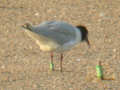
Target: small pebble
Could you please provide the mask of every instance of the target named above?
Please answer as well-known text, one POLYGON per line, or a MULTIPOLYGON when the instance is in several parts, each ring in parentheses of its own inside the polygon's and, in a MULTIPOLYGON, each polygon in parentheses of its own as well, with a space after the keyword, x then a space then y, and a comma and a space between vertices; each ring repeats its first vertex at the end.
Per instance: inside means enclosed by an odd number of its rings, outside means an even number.
POLYGON ((32 46, 28 46, 30 47, 28 48, 32 50, 34 48, 32 46))
POLYGON ((37 88, 37 85, 35 84, 33 84, 33 88, 37 88))
POLYGON ((100 17, 103 17, 104 15, 103 11, 102 13, 99 14, 100 17))
POLYGON ((39 13, 35 13, 35 16, 39 16, 39 13))
POLYGON ((113 52, 116 52, 118 50, 114 49, 113 48, 113 52))
POLYGON ((80 59, 76 59, 76 61, 80 61, 80 59))
POLYGON ((58 17, 56 15, 53 17, 58 17))
POLYGON ((3 65, 0 67, 3 69, 5 69, 5 66, 3 65))

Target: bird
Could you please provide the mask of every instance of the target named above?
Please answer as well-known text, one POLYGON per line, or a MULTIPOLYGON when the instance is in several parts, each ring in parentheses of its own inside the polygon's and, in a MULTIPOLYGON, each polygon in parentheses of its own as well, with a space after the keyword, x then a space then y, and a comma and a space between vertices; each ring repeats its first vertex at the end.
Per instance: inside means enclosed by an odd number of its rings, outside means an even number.
POLYGON ((74 47, 75 45, 80 43, 84 41, 88 44, 89 48, 90 46, 90 44, 88 38, 88 31, 86 27, 81 25, 74 26, 68 23, 69 22, 62 21, 58 21, 52 20, 54 21, 45 21, 37 25, 33 25, 30 23, 26 23, 23 25, 22 26, 25 30, 25 31, 29 37, 31 37, 36 43, 40 48, 41 51, 46 52, 50 52, 51 61, 50 66, 51 70, 54 71, 53 57, 55 52, 61 53, 60 54, 60 71, 62 72, 63 54, 64 51, 68 51, 74 47))

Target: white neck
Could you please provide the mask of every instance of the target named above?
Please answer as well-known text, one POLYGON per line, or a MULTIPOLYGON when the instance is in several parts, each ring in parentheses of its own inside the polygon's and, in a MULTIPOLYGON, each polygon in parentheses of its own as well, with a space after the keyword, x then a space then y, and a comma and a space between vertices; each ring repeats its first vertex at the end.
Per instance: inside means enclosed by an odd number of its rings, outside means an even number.
POLYGON ((82 35, 80 31, 80 30, 75 27, 76 39, 76 43, 78 43, 82 40, 82 36, 80 35, 82 35))

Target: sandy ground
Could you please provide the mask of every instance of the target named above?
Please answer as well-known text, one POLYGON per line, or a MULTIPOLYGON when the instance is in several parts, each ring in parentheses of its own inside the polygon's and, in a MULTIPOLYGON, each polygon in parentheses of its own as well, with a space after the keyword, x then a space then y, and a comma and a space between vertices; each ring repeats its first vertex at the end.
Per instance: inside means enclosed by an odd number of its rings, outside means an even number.
POLYGON ((96 0, 0 0, 0 90, 120 90, 120 28, 120 0, 100 0, 102 1, 96 0), (64 53, 63 72, 59 72, 59 54, 55 54, 55 71, 51 72, 49 68, 50 58, 49 53, 45 53, 40 51, 38 46, 34 42, 31 38, 30 39, 21 27, 24 23, 29 22, 33 24, 38 24, 42 22, 49 20, 60 20, 69 22, 70 24, 77 25, 79 24, 87 27, 89 31, 89 38, 91 45, 91 47, 89 50, 86 43, 82 43, 76 46, 75 48, 68 52, 64 53), (114 79, 112 80, 103 80, 101 81, 96 78, 96 65, 100 59, 102 62, 104 78, 109 79, 114 79))

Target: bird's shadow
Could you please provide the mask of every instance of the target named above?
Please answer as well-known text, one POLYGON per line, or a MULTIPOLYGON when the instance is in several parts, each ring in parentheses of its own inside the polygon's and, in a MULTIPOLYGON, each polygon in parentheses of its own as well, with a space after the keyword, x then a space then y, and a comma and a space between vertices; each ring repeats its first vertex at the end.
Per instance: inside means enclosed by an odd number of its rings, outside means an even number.
POLYGON ((73 72, 69 70, 63 70, 65 71, 56 70, 56 69, 53 71, 52 72, 56 71, 54 72, 61 72, 59 73, 66 72, 73 72))
POLYGON ((64 70, 61 72, 60 70, 56 69, 52 70, 54 71, 50 70, 39 70, 39 72, 54 72, 52 73, 57 72, 63 73, 66 72, 73 72, 69 70, 64 70))

